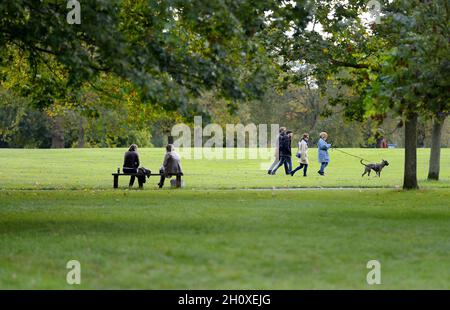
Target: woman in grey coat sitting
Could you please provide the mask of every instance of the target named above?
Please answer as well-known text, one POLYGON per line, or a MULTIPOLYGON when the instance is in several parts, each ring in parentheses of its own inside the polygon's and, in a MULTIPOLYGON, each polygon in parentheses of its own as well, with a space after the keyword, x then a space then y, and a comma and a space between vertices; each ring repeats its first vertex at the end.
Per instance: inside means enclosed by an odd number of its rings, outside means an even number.
MULTIPOLYGON (((160 172, 161 176, 160 177, 159 188, 162 188, 164 184, 165 178, 169 178, 175 175, 183 175, 181 164, 181 160, 180 155, 176 152, 174 147, 171 143, 166 146, 166 152, 163 163, 161 167, 160 172)), ((181 186, 178 183, 177 186, 181 186)))

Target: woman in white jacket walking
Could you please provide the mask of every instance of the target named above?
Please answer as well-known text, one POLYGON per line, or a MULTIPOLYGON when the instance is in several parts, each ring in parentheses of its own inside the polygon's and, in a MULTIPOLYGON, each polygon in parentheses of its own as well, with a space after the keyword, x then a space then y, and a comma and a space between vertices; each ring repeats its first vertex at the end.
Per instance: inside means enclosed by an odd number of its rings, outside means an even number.
POLYGON ((309 162, 308 157, 308 147, 307 143, 309 139, 309 134, 305 133, 304 132, 303 136, 298 145, 298 151, 296 156, 299 158, 299 165, 296 169, 291 172, 291 176, 292 176, 299 170, 303 169, 303 176, 306 177, 307 175, 307 170, 309 162))

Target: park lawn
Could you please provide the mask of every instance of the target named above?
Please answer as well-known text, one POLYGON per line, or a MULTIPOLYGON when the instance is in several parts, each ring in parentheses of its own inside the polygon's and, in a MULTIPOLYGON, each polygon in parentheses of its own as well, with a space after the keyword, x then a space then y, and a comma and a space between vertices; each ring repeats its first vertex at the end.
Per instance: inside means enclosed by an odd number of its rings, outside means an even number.
MULTIPOLYGON (((315 148, 310 148, 310 159, 309 176, 304 179, 300 173, 293 177, 285 175, 282 167, 275 176, 269 176, 265 169, 270 165, 271 159, 244 159, 198 160, 182 158, 182 164, 185 174, 186 189, 235 189, 246 188, 345 187, 401 187, 403 181, 404 149, 345 149, 346 152, 365 158, 370 161, 379 162, 385 158, 391 164, 383 170, 381 179, 374 176, 361 178, 363 168, 358 159, 334 150, 330 150, 331 162, 326 171, 326 176, 322 177, 317 174, 319 166, 316 160, 317 152, 315 148)), ((124 149, 62 149, 54 150, 32 149, 0 149, 0 189, 110 189, 112 185, 112 172, 122 165, 124 149)), ((430 149, 418 149, 418 173, 419 185, 423 187, 450 187, 450 149, 442 149, 441 160, 441 177, 439 182, 426 182, 430 149)), ((163 148, 144 148, 139 150, 141 157, 141 164, 155 172, 159 170, 164 153, 163 148)), ((158 179, 153 177, 146 185, 147 190, 157 188, 158 179)), ((127 187, 128 178, 120 178, 120 187, 127 187)), ((297 163, 294 157, 294 168, 297 163)))
MULTIPOLYGON (((156 190, 157 179, 151 177, 143 191, 126 189, 128 179, 122 177, 119 190, 112 190, 112 173, 121 165, 124 149, 0 150, 0 288, 131 288, 164 289, 314 289, 348 288, 370 289, 366 282, 366 262, 375 258, 382 263, 382 285, 374 288, 450 288, 449 237, 450 149, 442 149, 440 182, 426 182, 429 149, 418 149, 418 173, 421 191, 401 192, 404 150, 348 149, 344 151, 375 161, 386 159, 391 163, 383 172, 382 177, 361 178, 362 168, 358 160, 335 150, 331 152, 332 161, 324 177, 317 176, 316 149, 310 149, 311 164, 308 178, 285 176, 282 170, 275 176, 268 176, 264 168, 271 164, 266 160, 203 160, 183 159, 185 188, 156 190), (65 263, 72 259, 80 260, 82 268, 82 285, 77 287, 67 285, 65 263), (299 187, 330 188, 318 190, 274 190, 299 187)), ((159 169, 164 150, 140 149, 142 164, 154 171, 159 169)))
POLYGON ((183 289, 450 289, 450 210, 448 204, 450 193, 447 189, 428 189, 407 192, 393 189, 341 190, 197 190, 136 191, 120 190, 39 190, 0 190, 0 288, 39 289, 104 288, 183 289), (374 258, 381 263, 382 285, 370 287, 366 282, 366 263, 374 258), (66 285, 66 262, 73 259, 81 262, 81 286, 66 285))

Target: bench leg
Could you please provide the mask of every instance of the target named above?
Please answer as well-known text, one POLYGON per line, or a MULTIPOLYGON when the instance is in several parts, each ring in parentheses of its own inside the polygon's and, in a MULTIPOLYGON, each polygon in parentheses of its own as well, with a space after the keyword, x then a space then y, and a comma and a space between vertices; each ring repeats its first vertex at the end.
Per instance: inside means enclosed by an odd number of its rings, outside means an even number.
POLYGON ((119 176, 118 175, 114 175, 113 188, 118 188, 118 180, 119 176))
POLYGON ((176 178, 176 187, 179 188, 181 187, 181 175, 177 175, 176 178))

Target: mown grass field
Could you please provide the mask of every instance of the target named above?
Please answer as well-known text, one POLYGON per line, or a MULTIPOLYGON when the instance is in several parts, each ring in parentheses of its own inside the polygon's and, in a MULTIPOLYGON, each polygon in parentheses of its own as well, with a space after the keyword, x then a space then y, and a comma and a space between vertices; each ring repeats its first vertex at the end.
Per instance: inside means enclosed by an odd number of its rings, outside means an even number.
MULTIPOLYGON (((310 176, 306 178, 285 176, 282 170, 275 176, 270 176, 260 169, 261 161, 241 160, 204 161, 183 160, 186 188, 156 190, 157 179, 150 179, 143 191, 126 189, 127 179, 121 179, 121 189, 113 190, 111 173, 121 164, 124 149, 86 149, 82 150, 0 150, 0 288, 41 289, 137 288, 148 289, 446 289, 450 289, 450 230, 449 149, 443 149, 441 182, 425 182, 429 150, 419 150, 419 175, 421 190, 406 192, 399 189, 402 179, 402 150, 345 150, 374 161, 384 158, 391 162, 381 177, 361 178, 362 169, 357 160, 335 151, 325 177, 316 176, 315 154, 312 149, 310 176), (78 287, 66 284, 66 262, 73 259, 80 260, 82 283, 78 287), (367 261, 375 259, 381 261, 382 285, 370 286, 366 283, 367 261), (321 187, 333 187, 328 189, 283 190, 284 187, 321 187)), ((159 149, 140 149, 143 165, 155 170, 159 167, 163 151, 159 149)))
MULTIPOLYGON (((300 173, 292 177, 285 175, 282 167, 275 176, 269 176, 261 167, 269 167, 271 160, 236 160, 193 160, 183 160, 182 165, 186 175, 185 179, 186 189, 224 189, 290 187, 401 187, 403 179, 403 149, 345 149, 346 152, 365 158, 370 161, 379 162, 383 159, 389 160, 390 165, 384 169, 382 179, 374 176, 361 178, 363 168, 357 158, 351 157, 336 150, 330 151, 331 162, 326 171, 326 177, 321 177, 317 174, 318 166, 316 149, 310 149, 310 160, 309 175, 305 180, 300 173)), ((0 149, 0 189, 112 189, 112 173, 122 166, 124 149, 70 149, 48 150, 24 150, 0 149)), ((418 176, 421 187, 450 187, 450 149, 443 149, 441 155, 442 169, 440 182, 426 182, 428 167, 429 149, 418 149, 418 176)), ((163 149, 148 148, 139 150, 142 165, 156 172, 161 165, 164 153, 163 149)), ((155 177, 146 185, 147 189, 156 188, 158 181, 155 177)), ((120 178, 120 185, 125 188, 128 183, 128 178, 120 178)), ((294 162, 294 167, 298 164, 294 162)))

